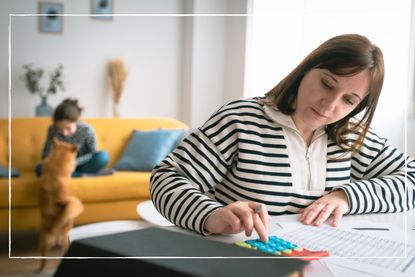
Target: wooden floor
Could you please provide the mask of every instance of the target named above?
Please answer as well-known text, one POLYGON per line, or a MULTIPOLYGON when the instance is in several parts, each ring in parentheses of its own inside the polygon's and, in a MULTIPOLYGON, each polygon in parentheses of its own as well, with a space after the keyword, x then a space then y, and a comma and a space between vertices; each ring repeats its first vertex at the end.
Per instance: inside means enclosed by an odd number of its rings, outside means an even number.
MULTIPOLYGON (((39 253, 37 249, 38 233, 37 231, 20 231, 12 234, 11 253, 9 259, 9 236, 8 232, 0 232, 0 276, 29 276, 39 267, 40 259, 30 258, 27 257, 39 256, 39 253)), ((51 276, 58 266, 61 260, 59 259, 47 259, 45 272, 48 273, 42 276, 51 276)), ((63 250, 52 250, 49 256, 59 257, 64 255, 63 250)), ((33 274, 33 276, 41 276, 36 274, 33 274)))

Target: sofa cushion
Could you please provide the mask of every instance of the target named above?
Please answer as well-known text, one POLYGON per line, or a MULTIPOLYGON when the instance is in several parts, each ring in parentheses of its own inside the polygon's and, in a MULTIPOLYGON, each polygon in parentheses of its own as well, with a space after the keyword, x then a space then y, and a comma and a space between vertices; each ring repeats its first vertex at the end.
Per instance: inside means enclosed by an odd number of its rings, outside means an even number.
POLYGON ((110 201, 132 199, 130 200, 139 199, 149 199, 150 195, 150 182, 151 172, 116 172, 112 175, 108 176, 84 177, 71 179, 70 185, 70 189, 73 194, 80 198, 83 203, 103 202, 110 201))
MULTIPOLYGON (((110 158, 108 166, 112 167, 119 158, 128 141, 131 136, 131 132, 135 129, 144 131, 153 130, 157 128, 170 129, 189 128, 186 124, 171 118, 155 117, 147 117, 145 118, 83 118, 84 122, 90 125, 95 129, 97 141, 98 150, 104 150, 108 152, 110 158)), ((11 118, 11 140, 12 150, 11 157, 12 167, 19 169, 20 173, 29 171, 33 172, 35 167, 41 160, 41 155, 46 138, 48 128, 52 122, 51 117, 32 117, 28 118, 11 118)), ((8 118, 0 118, 0 164, 7 165, 9 161, 9 122, 8 118)))
POLYGON ((146 131, 142 131, 134 130, 130 139, 121 157, 114 166, 115 169, 121 171, 150 171, 158 164, 173 150, 177 143, 183 136, 185 132, 183 129, 156 129, 158 130, 146 131))
MULTIPOLYGON (((102 203, 123 200, 128 200, 149 199, 149 183, 151 172, 117 172, 110 176, 85 177, 81 178, 71 178, 69 185, 70 191, 79 198, 84 203, 102 203)), ((38 196, 39 180, 34 173, 29 173, 23 172, 19 178, 13 178, 11 188, 12 208, 38 207, 38 196)), ((0 179, 0 208, 8 208, 8 179, 0 179)))
MULTIPOLYGON (((0 178, 8 178, 9 176, 9 170, 8 168, 1 165, 0 166, 0 178)), ((20 174, 18 170, 14 168, 11 168, 11 177, 18 177, 20 174)))

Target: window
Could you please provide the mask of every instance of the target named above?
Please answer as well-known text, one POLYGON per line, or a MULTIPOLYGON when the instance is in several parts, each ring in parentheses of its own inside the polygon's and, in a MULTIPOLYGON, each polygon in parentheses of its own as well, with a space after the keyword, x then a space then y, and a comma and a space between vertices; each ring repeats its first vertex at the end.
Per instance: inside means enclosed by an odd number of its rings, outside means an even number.
POLYGON ((384 54, 386 73, 383 89, 373 124, 379 130, 381 135, 387 136, 397 147, 403 149, 404 107, 407 101, 408 81, 408 63, 409 57, 411 0, 392 1, 388 0, 333 0, 329 1, 325 0, 256 0, 251 2, 252 14, 248 42, 245 97, 258 96, 267 92, 292 70, 310 51, 329 38, 340 34, 351 33, 356 33, 364 35, 381 48, 384 54), (402 125, 396 124, 398 120, 402 125))

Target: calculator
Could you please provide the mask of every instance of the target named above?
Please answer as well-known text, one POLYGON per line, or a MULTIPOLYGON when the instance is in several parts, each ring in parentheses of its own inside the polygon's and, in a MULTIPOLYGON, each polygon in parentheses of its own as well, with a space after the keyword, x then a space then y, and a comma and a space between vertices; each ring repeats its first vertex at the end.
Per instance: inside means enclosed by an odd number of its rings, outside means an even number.
POLYGON ((329 252, 325 250, 315 251, 309 250, 302 247, 295 243, 288 241, 276 236, 269 236, 268 242, 262 242, 259 238, 253 239, 237 242, 235 244, 242 247, 275 255, 285 257, 292 257, 307 261, 319 259, 320 258, 329 256, 329 252))

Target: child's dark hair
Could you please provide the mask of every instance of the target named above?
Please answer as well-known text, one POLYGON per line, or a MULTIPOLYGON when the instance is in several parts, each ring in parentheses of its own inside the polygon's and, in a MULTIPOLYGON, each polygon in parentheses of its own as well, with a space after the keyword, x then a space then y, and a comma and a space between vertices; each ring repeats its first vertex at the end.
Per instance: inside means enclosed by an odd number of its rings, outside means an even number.
POLYGON ((67 98, 69 99, 65 99, 62 103, 57 106, 53 114, 53 121, 55 122, 65 120, 72 122, 76 122, 79 118, 83 109, 83 108, 79 107, 78 105, 78 101, 77 99, 73 99, 67 98))

